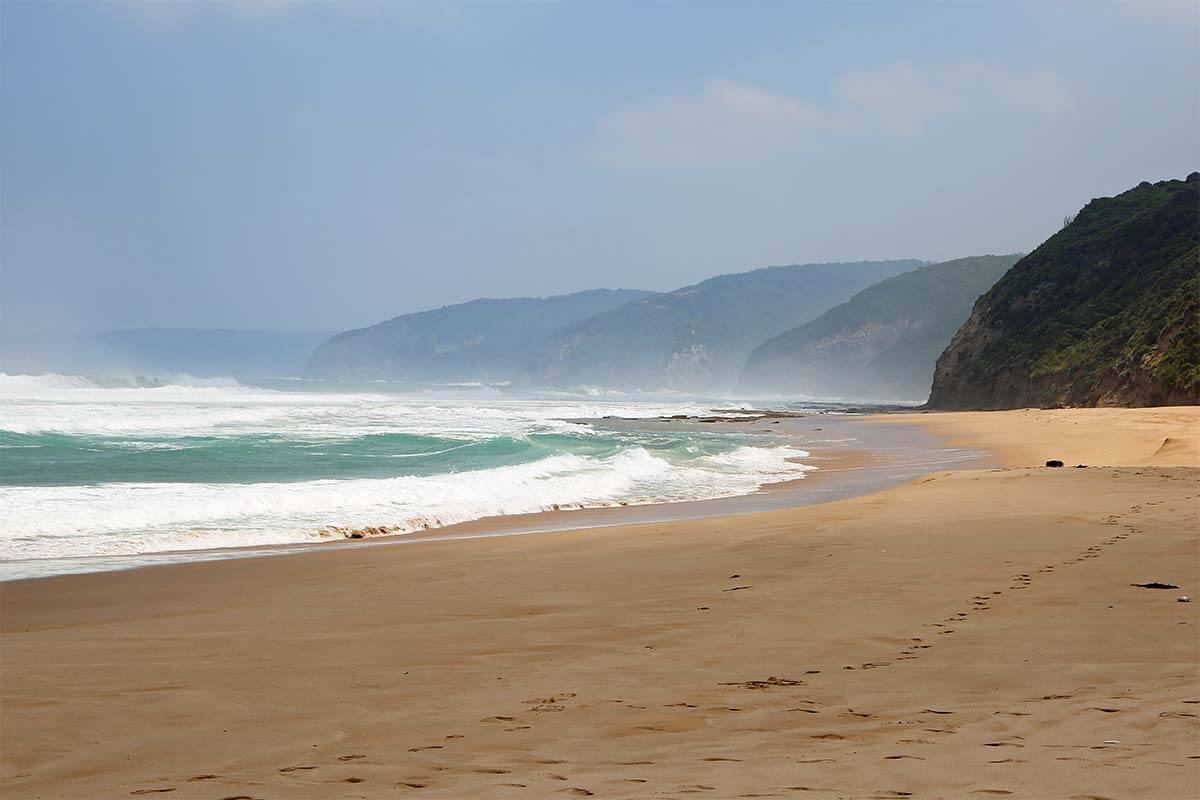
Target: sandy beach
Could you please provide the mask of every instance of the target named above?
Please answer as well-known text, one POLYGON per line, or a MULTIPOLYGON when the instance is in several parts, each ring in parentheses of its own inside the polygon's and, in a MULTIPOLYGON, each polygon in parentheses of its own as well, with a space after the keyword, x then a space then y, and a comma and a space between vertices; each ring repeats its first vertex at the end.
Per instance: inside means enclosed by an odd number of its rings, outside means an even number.
POLYGON ((1163 408, 892 415, 857 424, 917 424, 956 445, 987 450, 1002 467, 939 472, 887 490, 803 508, 535 535, 369 547, 11 582, 0 586, 1 795, 13 798, 427 798, 686 797, 1194 799, 1200 787, 1200 408, 1163 408), (1052 457, 1068 463, 1064 470, 1039 466, 1052 457))

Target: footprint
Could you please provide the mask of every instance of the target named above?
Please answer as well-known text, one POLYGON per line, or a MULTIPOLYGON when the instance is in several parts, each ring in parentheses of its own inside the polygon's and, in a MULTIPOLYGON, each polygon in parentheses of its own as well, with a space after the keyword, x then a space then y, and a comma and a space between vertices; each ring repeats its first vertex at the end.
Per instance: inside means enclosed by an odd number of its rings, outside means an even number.
POLYGON ((898 754, 896 755, 892 755, 884 756, 885 760, 899 760, 904 759, 923 760, 927 760, 922 757, 917 756, 908 754, 898 754))
POLYGON ((156 788, 154 789, 138 789, 130 792, 131 795, 144 795, 158 793, 166 793, 176 791, 176 788, 156 788))
POLYGON ((506 774, 510 774, 510 770, 498 768, 478 768, 473 771, 480 774, 493 774, 497 775, 506 774))
POLYGON ((188 778, 188 782, 193 782, 209 780, 216 779, 221 776, 210 774, 202 774, 204 775, 199 775, 188 778))
POLYGON ((593 796, 594 792, 578 787, 571 787, 566 789, 560 790, 564 793, 580 796, 593 796))
POLYGON ((283 773, 304 770, 311 770, 318 769, 318 767, 314 765, 298 765, 296 766, 292 766, 281 768, 277 771, 283 773))
POLYGON ((338 760, 343 762, 366 758, 366 756, 362 754, 351 754, 349 755, 338 756, 338 760))

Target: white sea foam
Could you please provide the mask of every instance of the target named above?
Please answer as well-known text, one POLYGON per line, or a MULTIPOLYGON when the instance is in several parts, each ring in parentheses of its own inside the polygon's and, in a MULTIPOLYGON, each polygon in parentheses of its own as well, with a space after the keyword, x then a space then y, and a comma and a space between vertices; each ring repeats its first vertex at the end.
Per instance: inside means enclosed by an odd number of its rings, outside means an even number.
POLYGON ((471 394, 429 401, 424 395, 350 394, 331 392, 288 392, 264 390, 226 381, 209 381, 205 385, 173 384, 150 387, 106 387, 79 376, 11 376, 0 373, 0 430, 26 434, 41 433, 118 436, 233 435, 280 432, 287 435, 344 438, 392 432, 467 437, 582 430, 565 420, 613 417, 635 418, 709 413, 709 407, 692 402, 660 402, 630 401, 627 396, 609 401, 573 400, 562 397, 531 399, 483 399, 471 394))
MULTIPOLYGON (((807 468, 793 461, 805 452, 760 441, 748 447, 744 433, 705 432, 693 440, 662 441, 662 434, 624 430, 615 433, 568 421, 606 417, 637 418, 709 413, 712 406, 683 398, 644 399, 621 393, 480 396, 474 386, 457 393, 346 393, 335 391, 276 391, 225 380, 196 380, 176 376, 173 383, 139 386, 135 380, 99 382, 75 376, 0 376, 0 432, 104 438, 105 452, 163 456, 193 446, 181 437, 236 437, 264 434, 271 440, 335 442, 392 433, 460 440, 462 445, 388 454, 402 474, 413 459, 480 452, 471 446, 506 437, 521 440, 544 434, 572 434, 550 446, 552 454, 527 462, 455 469, 453 459, 435 475, 425 471, 391 477, 310 480, 246 483, 231 474, 225 482, 122 482, 104 465, 70 485, 21 485, 20 476, 6 475, 8 486, 0 487, 0 560, 131 554, 313 541, 324 526, 394 526, 406 532, 493 516, 569 508, 709 499, 748 493, 765 484, 799 477, 807 468)), ((342 455, 335 447, 304 448, 305 456, 342 455)), ((85 441, 76 446, 87 452, 101 452, 85 441)))
POLYGON ((767 483, 799 477, 809 468, 790 460, 809 455, 802 450, 786 447, 741 447, 726 454, 702 457, 691 464, 674 465, 638 446, 604 459, 562 454, 526 464, 431 476, 230 485, 226 484, 146 483, 59 487, 8 487, 0 495, 0 512, 5 534, 0 540, 0 559, 111 555, 311 541, 319 540, 321 527, 387 525, 413 531, 492 516, 571 508, 708 499, 748 493, 767 483))

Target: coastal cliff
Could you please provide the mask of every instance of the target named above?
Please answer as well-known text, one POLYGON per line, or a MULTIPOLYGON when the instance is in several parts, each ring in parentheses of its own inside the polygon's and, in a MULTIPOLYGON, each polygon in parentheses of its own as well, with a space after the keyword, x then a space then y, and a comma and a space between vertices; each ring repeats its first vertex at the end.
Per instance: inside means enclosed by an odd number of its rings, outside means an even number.
POLYGON ((660 295, 648 297, 565 327, 554 334, 534 357, 533 382, 554 385, 588 384, 649 389, 700 390, 729 387, 735 380, 748 354, 765 340, 813 318, 871 284, 922 266, 924 262, 913 260, 775 266, 742 273, 722 275, 660 295))
POLYGON ((1200 288, 1200 174, 1194 172, 1185 179, 1142 184, 1115 197, 1091 200, 1068 225, 1023 259, 975 304, 973 311, 937 362, 929 404, 930 408, 959 409, 1113 405, 1144 406, 1200 403, 1200 328, 1197 323, 1200 288))
POLYGON ((1019 259, 1019 255, 986 255, 934 264, 884 280, 867 288, 808 323, 767 340, 751 353, 739 381, 745 389, 778 392, 798 392, 808 395, 900 400, 924 400, 928 394, 935 361, 970 312, 974 301, 989 288, 1019 259))
POLYGON ((305 374, 315 378, 403 379, 429 381, 512 380, 521 376, 529 350, 558 328, 655 293, 649 291, 621 289, 596 289, 565 295, 537 298, 481 299, 428 311, 402 315, 370 327, 342 332, 326 341, 310 357, 305 374))

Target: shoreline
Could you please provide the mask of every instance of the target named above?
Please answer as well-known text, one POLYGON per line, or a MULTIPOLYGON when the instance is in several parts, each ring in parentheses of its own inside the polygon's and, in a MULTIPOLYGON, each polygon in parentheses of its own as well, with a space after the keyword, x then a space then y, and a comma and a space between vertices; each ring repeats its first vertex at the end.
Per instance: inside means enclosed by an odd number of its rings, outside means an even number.
MULTIPOLYGON (((430 541, 421 548, 332 547, 317 556, 227 560, 6 583, 0 586, 2 787, 5 798, 112 797, 165 793, 174 798, 475 797, 483 798, 748 796, 877 797, 1132 797, 1167 800, 1200 795, 1200 605, 1176 600, 1200 594, 1200 464, 1150 465, 1168 438, 1186 456, 1200 426, 1200 409, 1032 413, 986 418, 1005 445, 1000 468, 941 471, 880 491, 798 508, 573 531, 568 535, 430 541), (1129 466, 1058 469, 1028 466, 1050 457, 1108 453, 1129 466), (1140 588, 1149 581, 1174 584, 1170 591, 1140 588)), ((977 419, 946 413, 929 424, 983 446, 977 419)))
MULTIPOLYGON (((323 552, 335 548, 411 544, 438 541, 572 531, 656 522, 679 522, 751 512, 795 508, 875 491, 951 465, 963 466, 990 463, 982 451, 943 446, 946 437, 928 434, 919 424, 905 424, 895 431, 863 429, 860 423, 876 418, 871 415, 792 412, 725 412, 703 417, 620 419, 620 423, 636 422, 647 428, 688 426, 743 432, 748 424, 779 425, 754 431, 781 437, 810 453, 801 462, 815 467, 801 477, 762 485, 752 493, 707 499, 575 508, 493 516, 421 530, 273 544, 50 559, 12 560, 0 563, 0 584, 68 575, 140 569, 184 563, 323 552), (857 446, 816 447, 803 436, 815 432, 856 440, 855 433, 868 437, 857 446)), ((602 417, 585 422, 601 427, 613 421, 602 417)))

